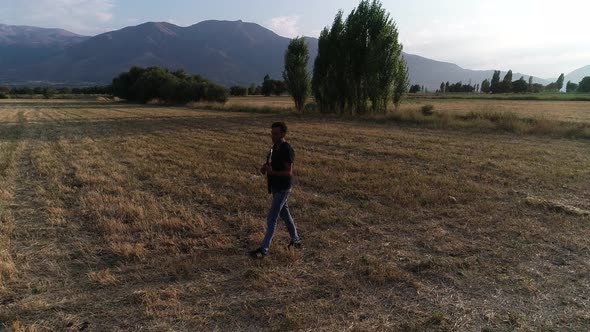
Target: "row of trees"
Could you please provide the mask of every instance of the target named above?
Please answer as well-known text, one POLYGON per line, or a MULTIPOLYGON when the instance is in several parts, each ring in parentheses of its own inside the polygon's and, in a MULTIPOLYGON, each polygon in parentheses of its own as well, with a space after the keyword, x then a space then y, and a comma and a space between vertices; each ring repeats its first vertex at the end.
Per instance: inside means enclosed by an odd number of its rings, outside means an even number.
MULTIPOLYGON (((482 83, 482 92, 489 93, 523 93, 556 92, 563 90, 565 77, 563 73, 560 74, 557 80, 544 86, 544 85, 537 83, 533 83, 533 77, 529 76, 528 83, 522 75, 517 81, 512 81, 512 72, 510 69, 500 82, 500 71, 495 71, 491 81, 485 80, 482 83)), ((586 77, 578 84, 573 83, 569 80, 566 85, 566 93, 580 92, 583 93, 590 92, 590 77, 586 77)))
POLYGON ((262 87, 261 85, 257 85, 253 83, 248 87, 241 86, 237 85, 230 87, 230 95, 233 96, 247 96, 262 95, 262 87))
POLYGON ((231 96, 244 96, 251 95, 250 93, 250 89, 242 86, 231 86, 229 92, 231 96))
POLYGON ((194 101, 205 101, 224 102, 228 99, 229 92, 226 88, 213 83, 198 75, 187 75, 184 70, 179 70, 171 72, 158 67, 140 68, 142 67, 132 67, 129 71, 121 74, 113 80, 112 91, 115 96, 128 100, 145 103, 151 100, 156 99, 166 102, 173 103, 184 103, 194 101))
POLYGON ((577 84, 570 81, 567 82, 566 87, 566 93, 590 93, 590 76, 586 76, 577 84))
MULTIPOLYGON (((473 85, 469 84, 464 84, 460 81, 453 84, 447 81, 446 83, 442 82, 439 89, 436 90, 436 93, 465 93, 480 92, 480 85, 478 84, 473 85)), ((416 84, 410 86, 409 93, 418 93, 420 92, 425 93, 429 92, 427 87, 416 84)))
POLYGON ((546 87, 541 84, 533 83, 533 77, 529 77, 528 83, 522 75, 521 78, 515 81, 512 80, 513 74, 511 70, 509 70, 501 81, 500 78, 501 71, 495 71, 491 80, 486 79, 480 84, 464 84, 460 82, 453 84, 442 82, 440 88, 437 92, 442 93, 470 93, 474 92, 479 93, 521 93, 546 91, 550 89, 557 91, 563 87, 563 73, 556 82, 550 84, 546 87))
POLYGON ((461 81, 453 84, 447 81, 446 83, 444 82, 441 83, 440 88, 437 92, 442 93, 465 93, 478 92, 480 88, 479 84, 474 85, 468 84, 463 84, 461 81))
MULTIPOLYGON (((311 91, 320 110, 327 113, 336 112, 354 114, 385 112, 390 98, 398 107, 402 96, 407 90, 409 83, 406 65, 401 55, 402 47, 399 43, 397 27, 379 1, 362 0, 344 21, 343 12, 338 12, 330 29, 326 28, 320 34, 318 55, 315 60, 313 75, 311 79, 307 70, 309 59, 309 51, 304 38, 296 38, 291 41, 285 53, 283 77, 283 81, 271 80, 268 74, 264 79, 261 92, 266 95, 283 93, 282 84, 293 98, 297 110, 302 111, 311 91)), ((232 90, 232 94, 243 95, 245 91, 237 87, 232 90)))
POLYGON ((509 70, 501 81, 500 79, 501 71, 494 71, 491 81, 487 80, 484 80, 481 85, 481 92, 497 94, 498 93, 525 93, 529 92, 534 93, 540 92, 551 89, 558 91, 563 87, 563 82, 564 76, 562 73, 556 82, 552 83, 545 87, 541 84, 533 83, 533 77, 529 76, 528 83, 522 75, 519 80, 513 81, 513 75, 512 70, 509 70))
POLYGON ((267 96, 269 96, 274 95, 279 96, 283 94, 288 90, 286 85, 284 81, 271 79, 269 75, 267 74, 264 78, 260 91, 262 95, 267 96))
POLYGON ((512 80, 513 76, 512 70, 509 70, 506 74, 502 80, 500 80, 501 71, 495 71, 490 82, 487 78, 481 83, 481 92, 497 94, 498 93, 518 93, 535 92, 539 92, 542 86, 535 86, 533 83, 533 76, 529 77, 528 83, 522 76, 519 80, 515 81, 512 80))
POLYGON ((7 95, 39 95, 52 96, 57 94, 66 95, 64 94, 87 95, 108 94, 112 94, 111 86, 103 86, 81 87, 77 87, 73 88, 67 87, 53 88, 55 87, 29 87, 25 86, 21 87, 12 87, 0 86, 0 94, 7 95))
MULTIPOLYGON (((318 55, 315 61, 311 88, 317 104, 321 112, 337 112, 355 114, 385 112, 388 103, 392 98, 395 105, 399 105, 402 96, 408 89, 408 75, 406 66, 402 56, 402 46, 398 41, 398 31, 395 23, 379 1, 364 0, 344 19, 342 11, 337 14, 331 27, 323 30, 319 39, 318 55)), ((296 39, 292 42, 294 57, 286 56, 286 75, 290 78, 290 66, 288 61, 303 63, 306 58, 306 47, 302 47, 302 41, 296 39)), ((300 68, 297 77, 304 81, 305 76, 300 68)), ((293 94, 291 83, 287 83, 290 92, 293 94)), ((299 83, 298 88, 305 86, 299 83)))
MULTIPOLYGON (((398 106, 409 85, 408 73, 402 54, 402 46, 398 41, 398 33, 396 25, 379 1, 364 0, 344 19, 342 11, 338 12, 331 27, 323 30, 319 38, 318 53, 314 63, 313 77, 310 79, 307 67, 309 60, 309 51, 304 38, 296 38, 291 41, 285 54, 283 77, 286 89, 292 97, 297 111, 303 111, 305 103, 311 92, 321 112, 359 114, 385 112, 389 101, 393 100, 394 106, 398 106)), ((277 82, 266 76, 262 88, 262 93, 268 95, 277 82)))
MULTIPOLYGON (((528 81, 522 76, 517 80, 513 80, 513 74, 510 69, 501 80, 501 71, 495 71, 491 80, 486 79, 480 84, 471 85, 460 82, 453 84, 442 82, 437 93, 467 93, 476 92, 497 94, 498 93, 528 93, 551 92, 559 92, 564 86, 565 75, 562 73, 555 82, 544 85, 537 83, 533 83, 533 76, 529 77, 528 81)), ((583 93, 590 91, 590 78, 586 77, 578 84, 568 81, 566 85, 566 93, 580 92, 583 93)), ((409 93, 427 92, 424 86, 416 85, 411 85, 409 93)))
POLYGON ((237 85, 230 87, 230 95, 233 96, 261 95, 267 96, 267 97, 272 95, 279 96, 284 94, 287 90, 287 86, 285 81, 271 79, 268 73, 264 78, 262 85, 253 84, 249 87, 246 87, 237 85))
MULTIPOLYGON (((501 81, 500 78, 500 71, 494 71, 491 81, 485 80, 482 82, 481 91, 485 93, 525 93, 558 92, 563 89, 565 77, 563 73, 561 73, 556 81, 545 85, 537 83, 533 83, 533 76, 529 77, 527 82, 522 75, 519 80, 512 81, 512 72, 510 69, 501 81)), ((575 92, 590 92, 590 91, 579 90, 578 85, 570 81, 566 85, 566 92, 570 93, 575 92)))

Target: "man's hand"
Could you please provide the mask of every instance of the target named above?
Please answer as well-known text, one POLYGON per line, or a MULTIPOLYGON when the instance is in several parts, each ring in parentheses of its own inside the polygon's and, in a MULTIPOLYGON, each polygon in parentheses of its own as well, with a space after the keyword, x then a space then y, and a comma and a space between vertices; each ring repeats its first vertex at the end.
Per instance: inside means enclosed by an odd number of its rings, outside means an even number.
POLYGON ((266 174, 272 170, 271 166, 267 164, 263 164, 260 169, 260 173, 265 174, 266 174))

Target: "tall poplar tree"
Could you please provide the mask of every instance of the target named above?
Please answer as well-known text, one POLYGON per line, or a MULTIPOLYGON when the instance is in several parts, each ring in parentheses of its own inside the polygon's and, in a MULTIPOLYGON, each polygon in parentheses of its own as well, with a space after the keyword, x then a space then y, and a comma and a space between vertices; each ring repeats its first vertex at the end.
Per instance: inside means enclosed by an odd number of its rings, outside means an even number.
POLYGON ((342 11, 337 14, 330 29, 326 28, 321 33, 318 45, 318 55, 315 61, 312 83, 312 90, 321 112, 344 112, 355 114, 385 112, 389 99, 398 95, 400 99, 407 88, 407 71, 402 55, 402 46, 398 41, 398 31, 395 23, 379 1, 362 0, 344 21, 342 11))
POLYGON ((577 89, 578 92, 583 93, 589 93, 590 91, 590 76, 585 76, 579 83, 577 89))
POLYGON ((501 92, 500 81, 500 71, 494 71, 494 72, 493 76, 491 80, 490 89, 491 93, 499 93, 501 92))
POLYGON ((564 84, 564 78, 565 78, 563 73, 561 73, 556 82, 556 84, 557 90, 561 90, 563 88, 564 84))
POLYGON ((302 112, 310 90, 310 81, 309 74, 307 70, 307 66, 309 59, 309 51, 305 39, 301 37, 302 38, 296 38, 291 41, 286 51, 285 55, 283 76, 286 86, 294 101, 296 109, 300 112, 302 112))
POLYGON ((566 93, 571 93, 576 92, 576 91, 578 88, 578 84, 573 83, 570 81, 568 81, 566 85, 566 93))
POLYGON ((490 91, 490 81, 487 79, 485 79, 481 84, 481 92, 485 93, 489 93, 490 91))
POLYGON ((403 95, 408 91, 409 83, 409 75, 405 61, 404 62, 402 57, 402 61, 398 62, 395 74, 396 80, 394 81, 393 96, 393 103, 396 110, 399 106, 401 102, 403 95))
POLYGON ((513 75, 512 70, 509 70, 506 74, 501 84, 501 91, 505 93, 509 93, 512 92, 512 83, 513 75))

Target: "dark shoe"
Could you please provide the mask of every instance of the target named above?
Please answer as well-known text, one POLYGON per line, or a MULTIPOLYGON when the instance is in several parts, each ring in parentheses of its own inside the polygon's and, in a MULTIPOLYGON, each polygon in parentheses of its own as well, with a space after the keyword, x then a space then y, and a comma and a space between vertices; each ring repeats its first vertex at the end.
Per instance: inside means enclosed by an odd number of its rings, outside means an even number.
POLYGON ((267 254, 267 250, 266 252, 263 248, 259 248, 249 252, 249 254, 252 258, 257 259, 263 259, 267 254))
POLYGON ((302 241, 292 241, 288 244, 287 248, 289 249, 294 248, 292 249, 302 250, 305 248, 301 242, 302 241))

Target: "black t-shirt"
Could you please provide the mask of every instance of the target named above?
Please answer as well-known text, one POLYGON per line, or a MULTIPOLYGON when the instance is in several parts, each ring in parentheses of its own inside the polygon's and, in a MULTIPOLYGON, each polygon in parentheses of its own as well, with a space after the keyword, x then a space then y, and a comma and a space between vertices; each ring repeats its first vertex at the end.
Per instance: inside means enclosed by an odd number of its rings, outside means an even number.
MULTIPOLYGON (((282 171, 286 170, 286 164, 292 164, 294 161, 294 151, 290 144, 286 142, 281 143, 278 147, 274 145, 271 160, 271 166, 273 171, 282 171)), ((278 192, 290 190, 292 186, 292 177, 288 176, 269 176, 270 186, 273 192, 278 192)))

